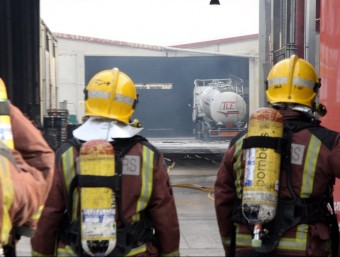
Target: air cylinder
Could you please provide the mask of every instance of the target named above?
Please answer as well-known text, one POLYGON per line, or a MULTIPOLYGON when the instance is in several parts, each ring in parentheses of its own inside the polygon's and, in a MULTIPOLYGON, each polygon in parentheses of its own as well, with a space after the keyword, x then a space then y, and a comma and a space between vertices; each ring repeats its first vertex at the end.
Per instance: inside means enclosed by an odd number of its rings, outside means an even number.
MULTIPOLYGON (((259 247, 262 245, 261 236, 262 225, 271 221, 275 217, 278 198, 279 182, 281 158, 280 154, 272 148, 258 147, 254 147, 245 150, 246 157, 245 172, 242 200, 242 209, 243 215, 249 223, 254 225, 254 238, 252 241, 252 247, 259 247)), ((282 115, 274 109, 270 108, 259 108, 256 112, 252 114, 250 118, 247 137, 260 136, 265 140, 270 137, 282 138, 284 125, 282 115)))

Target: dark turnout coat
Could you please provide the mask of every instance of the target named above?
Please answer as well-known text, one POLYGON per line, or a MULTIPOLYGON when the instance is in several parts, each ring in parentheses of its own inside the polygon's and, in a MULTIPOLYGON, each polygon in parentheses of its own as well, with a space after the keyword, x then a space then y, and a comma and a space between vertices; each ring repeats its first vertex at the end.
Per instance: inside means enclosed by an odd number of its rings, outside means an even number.
MULTIPOLYGON (((130 149, 123 159, 122 180, 122 213, 127 223, 131 223, 140 219, 144 216, 148 216, 152 222, 158 244, 148 241, 131 250, 128 254, 135 256, 179 256, 179 225, 174 198, 163 156, 158 150, 148 143, 142 143, 138 142, 130 149)), ((32 245, 33 255, 42 256, 55 256, 56 252, 69 256, 74 256, 69 247, 65 246, 64 242, 58 240, 59 229, 65 216, 63 214, 66 210, 69 199, 69 184, 76 172, 76 160, 79 155, 78 148, 66 143, 57 153, 56 172, 54 178, 52 189, 49 195, 46 205, 39 223, 37 232, 35 236, 32 240, 32 245)), ((120 226, 123 218, 118 214, 116 218, 118 226, 120 226)), ((118 154, 120 150, 118 145, 114 143, 115 154, 118 154)), ((130 139, 124 139, 126 143, 130 139)))
POLYGON ((1 166, 0 201, 1 210, 0 215, 2 222, 0 222, 1 238, 2 243, 12 227, 12 230, 20 227, 21 232, 28 233, 32 236, 35 229, 49 191, 51 187, 54 170, 55 155, 43 137, 41 131, 35 127, 31 121, 15 106, 9 103, 9 108, 14 145, 14 150, 9 150, 5 148, 1 147, 0 162, 1 166))
MULTIPOLYGON (((289 166, 290 172, 289 177, 286 170, 281 170, 280 175, 279 199, 292 199, 289 189, 290 184, 296 196, 303 201, 308 202, 308 199, 319 199, 328 194, 330 185, 334 182, 334 179, 340 177, 340 134, 320 126, 313 126, 292 132, 291 141, 291 154, 289 166)), ((242 189, 244 181, 244 173, 245 163, 244 152, 242 149, 243 136, 231 143, 222 160, 215 184, 215 206, 219 230, 225 251, 228 257, 231 244, 233 225, 233 209, 235 206, 236 199, 240 200, 242 196, 242 189)), ((330 226, 322 222, 311 222, 298 224, 289 229, 283 234, 275 251, 267 256, 272 256, 279 254, 294 256, 329 256, 331 249, 331 237, 330 226)), ((251 246, 252 233, 245 223, 240 222, 235 225, 235 234, 236 256, 256 256, 254 250, 251 246)), ((281 111, 285 123, 292 120, 299 121, 306 120, 302 113, 294 111, 281 111)))

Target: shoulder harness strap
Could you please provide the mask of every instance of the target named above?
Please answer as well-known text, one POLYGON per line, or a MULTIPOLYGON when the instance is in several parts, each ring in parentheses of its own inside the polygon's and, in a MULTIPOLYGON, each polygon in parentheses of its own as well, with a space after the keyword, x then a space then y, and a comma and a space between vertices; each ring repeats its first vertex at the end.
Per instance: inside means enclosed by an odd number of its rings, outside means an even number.
MULTIPOLYGON (((133 224, 128 224, 123 215, 122 210, 121 194, 116 194, 116 198, 119 206, 119 215, 124 226, 117 228, 117 240, 115 248, 110 256, 125 256, 134 246, 135 248, 137 244, 147 242, 145 241, 155 240, 152 227, 151 220, 147 216, 143 216, 141 220, 133 224)), ((155 148, 144 137, 137 135, 132 138, 128 139, 119 139, 114 142, 115 150, 116 148, 118 153, 116 156, 116 172, 122 172, 122 163, 121 159, 128 153, 130 149, 138 143, 141 143, 153 149, 155 148)))
MULTIPOLYGON (((113 143, 115 150, 115 156, 116 174, 109 179, 107 177, 103 178, 99 176, 83 175, 76 175, 71 182, 68 209, 68 213, 71 214, 72 212, 73 191, 78 187, 108 187, 114 190, 118 207, 119 215, 121 218, 123 225, 121 228, 117 228, 117 239, 116 246, 112 253, 108 256, 124 256, 134 247, 136 243, 153 239, 151 221, 146 217, 140 220, 142 221, 132 224, 128 224, 124 217, 122 210, 121 184, 122 174, 122 159, 138 142, 152 147, 144 137, 137 135, 132 138, 124 139, 116 139, 113 143)), ((79 224, 70 223, 66 226, 65 230, 69 231, 61 235, 62 240, 68 243, 74 245, 73 249, 79 249, 78 253, 83 251, 73 244, 77 241, 77 235, 79 232, 79 224)), ((79 150, 81 146, 82 142, 75 139, 70 139, 64 148, 72 146, 79 150)))
MULTIPOLYGON (((332 194, 327 195, 321 199, 302 199, 296 195, 292 188, 290 162, 290 152, 291 138, 292 134, 304 129, 308 129, 326 145, 330 149, 332 148, 336 137, 336 133, 327 129, 327 133, 325 133, 325 128, 321 127, 318 122, 311 122, 292 120, 285 122, 284 136, 282 139, 274 138, 263 141, 263 137, 250 137, 243 142, 243 149, 255 147, 265 147, 272 148, 281 153, 282 157, 282 169, 286 171, 288 188, 292 196, 292 200, 287 200, 279 199, 278 207, 275 218, 270 222, 264 226, 269 233, 263 237, 263 243, 261 248, 254 249, 260 253, 269 253, 276 249, 284 233, 293 227, 299 224, 306 224, 318 222, 325 223, 337 228, 334 221, 334 210, 333 214, 328 211, 329 204, 333 205, 332 198, 332 194)), ((243 218, 240 200, 236 200, 234 205, 233 218, 237 223, 243 224, 247 224, 252 232, 252 225, 247 222, 245 218, 243 218)), ((338 235, 338 230, 333 234, 338 235)), ((330 187, 332 189, 333 183, 330 187)))
POLYGON ((263 136, 252 136, 244 139, 243 142, 242 149, 257 148, 269 148, 273 149, 277 152, 280 153, 284 153, 282 152, 286 151, 287 145, 287 140, 286 138, 274 137, 266 137, 265 141, 264 139, 263 141, 263 136))

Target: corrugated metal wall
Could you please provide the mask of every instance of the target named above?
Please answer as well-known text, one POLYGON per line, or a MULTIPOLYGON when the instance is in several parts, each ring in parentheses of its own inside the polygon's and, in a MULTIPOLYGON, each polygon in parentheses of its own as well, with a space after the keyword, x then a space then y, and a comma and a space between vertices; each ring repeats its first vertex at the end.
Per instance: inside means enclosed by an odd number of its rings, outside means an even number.
POLYGON ((6 84, 9 97, 12 101, 17 106, 33 120, 40 124, 40 85, 39 87, 40 79, 39 43, 40 41, 40 9, 39 0, 0 0, 0 77, 2 77, 6 84))
POLYGON ((303 11, 303 1, 289 0, 284 0, 276 1, 270 0, 272 1, 265 1, 264 10, 265 17, 264 24, 260 24, 265 30, 265 38, 264 40, 267 47, 265 48, 266 61, 272 65, 292 54, 296 54, 303 58, 303 31, 304 27, 303 18, 304 20, 303 11), (302 37, 300 34, 302 30, 302 37))

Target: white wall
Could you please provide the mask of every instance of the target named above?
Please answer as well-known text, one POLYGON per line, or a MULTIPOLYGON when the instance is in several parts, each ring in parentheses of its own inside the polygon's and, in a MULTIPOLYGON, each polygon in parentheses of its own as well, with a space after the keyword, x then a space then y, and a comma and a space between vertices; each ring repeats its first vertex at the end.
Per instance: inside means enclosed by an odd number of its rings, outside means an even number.
POLYGON ((209 45, 187 49, 182 49, 166 48, 155 46, 140 45, 115 41, 111 41, 75 36, 71 38, 66 38, 63 36, 57 36, 58 42, 58 52, 59 50, 58 61, 59 65, 58 70, 59 92, 58 90, 58 102, 67 102, 67 107, 70 114, 76 114, 78 122, 81 122, 84 114, 84 103, 83 105, 84 95, 83 90, 85 86, 85 75, 84 56, 89 56, 93 55, 100 56, 187 56, 207 53, 209 54, 245 56, 254 56, 249 59, 249 90, 250 94, 249 99, 249 106, 250 110, 258 109, 259 75, 258 48, 258 39, 248 39, 244 41, 209 45))

